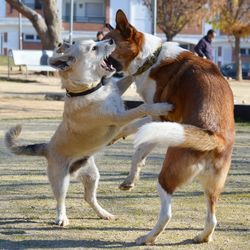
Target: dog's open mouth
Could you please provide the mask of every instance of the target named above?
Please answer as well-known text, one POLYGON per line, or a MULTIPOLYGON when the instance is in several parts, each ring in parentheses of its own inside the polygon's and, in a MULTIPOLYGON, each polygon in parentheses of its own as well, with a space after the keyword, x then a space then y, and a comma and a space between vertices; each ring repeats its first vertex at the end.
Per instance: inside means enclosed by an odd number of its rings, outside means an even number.
POLYGON ((101 67, 105 69, 107 71, 112 72, 116 71, 115 67, 113 66, 109 59, 110 58, 106 58, 102 60, 100 66, 101 64, 101 67))
POLYGON ((108 57, 104 59, 105 63, 112 66, 112 68, 118 72, 122 71, 122 65, 115 59, 111 56, 108 56, 108 57))
POLYGON ((56 68, 61 70, 65 70, 69 68, 69 64, 68 66, 67 62, 63 61, 57 61, 52 65, 50 65, 56 68))
POLYGON ((62 55, 53 56, 49 58, 49 65, 54 68, 58 69, 62 71, 65 71, 71 68, 72 64, 76 61, 75 57, 74 57, 70 55, 66 55, 62 54, 62 55))

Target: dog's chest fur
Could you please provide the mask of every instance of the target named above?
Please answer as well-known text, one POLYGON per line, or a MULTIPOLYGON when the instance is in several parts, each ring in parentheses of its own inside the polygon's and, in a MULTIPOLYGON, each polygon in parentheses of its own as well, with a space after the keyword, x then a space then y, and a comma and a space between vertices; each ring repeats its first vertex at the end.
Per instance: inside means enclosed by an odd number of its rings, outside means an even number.
POLYGON ((91 155, 99 150, 104 146, 107 145, 120 129, 120 127, 112 123, 112 116, 116 116, 125 110, 122 100, 115 86, 109 83, 88 96, 73 98, 66 98, 65 105, 64 116, 63 121, 56 132, 54 137, 55 141, 59 140, 61 145, 60 146, 61 154, 68 155, 80 155, 83 153, 86 155, 91 155), (64 134, 64 139, 58 136, 64 134))

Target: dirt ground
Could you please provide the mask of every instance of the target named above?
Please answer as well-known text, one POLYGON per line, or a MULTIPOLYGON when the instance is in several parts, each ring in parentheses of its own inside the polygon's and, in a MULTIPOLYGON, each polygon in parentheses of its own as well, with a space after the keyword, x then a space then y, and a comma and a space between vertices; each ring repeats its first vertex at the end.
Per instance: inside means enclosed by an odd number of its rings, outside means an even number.
MULTIPOLYGON (((46 118, 62 117, 63 102, 59 101, 44 100, 45 95, 55 94, 59 93, 64 95, 65 90, 61 89, 60 79, 57 77, 48 77, 45 75, 39 75, 29 74, 27 78, 24 74, 20 74, 16 67, 10 75, 10 80, 8 80, 7 68, 0 65, 0 119, 10 119, 11 117, 20 118, 26 118, 33 117, 37 118, 48 117, 46 118)), ((239 82, 233 80, 229 80, 229 83, 233 91, 234 97, 234 102, 237 104, 250 104, 250 81, 246 80, 239 82)), ((124 99, 140 99, 136 92, 135 86, 133 84, 124 95, 124 99)))
MULTIPOLYGON (((133 191, 129 192, 119 191, 118 186, 126 176, 131 160, 131 156, 133 152, 132 139, 121 141, 107 148, 96 156, 96 161, 100 171, 101 178, 98 193, 99 202, 109 211, 117 215, 118 219, 114 221, 106 221, 99 219, 93 211, 83 200, 83 186, 72 178, 66 202, 70 225, 65 228, 59 228, 53 224, 55 216, 55 202, 46 175, 46 163, 44 159, 36 157, 18 156, 11 155, 4 146, 3 141, 4 134, 8 128, 18 123, 23 124, 22 141, 32 143, 48 141, 60 122, 63 106, 63 101, 50 101, 44 100, 45 94, 63 92, 60 88, 59 78, 41 76, 28 76, 28 82, 7 81, 0 75, 0 121, 0 249, 146 249, 189 249, 205 250, 226 249, 233 250, 237 249, 248 250, 250 245, 250 169, 250 124, 237 124, 236 141, 231 168, 224 191, 221 196, 217 210, 218 225, 216 229, 213 243, 197 245, 191 240, 202 230, 205 214, 205 206, 203 194, 199 183, 195 182, 185 186, 176 192, 173 199, 173 218, 154 246, 136 246, 134 242, 136 238, 148 232, 154 225, 158 215, 160 203, 156 190, 156 180, 163 160, 164 150, 158 148, 151 154, 143 171, 141 180, 133 191)), ((234 90, 236 99, 250 103, 249 96, 249 87, 247 82, 238 85, 232 81, 231 85, 234 90)), ((126 94, 127 98, 134 97, 133 87, 126 94)), ((20 74, 13 77, 20 78, 20 74)))

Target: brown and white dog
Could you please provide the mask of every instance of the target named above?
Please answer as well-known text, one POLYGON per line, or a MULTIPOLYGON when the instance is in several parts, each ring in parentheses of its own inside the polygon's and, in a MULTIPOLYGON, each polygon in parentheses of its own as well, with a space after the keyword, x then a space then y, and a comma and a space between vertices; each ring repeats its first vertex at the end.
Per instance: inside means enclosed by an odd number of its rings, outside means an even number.
MULTIPOLYGON (((213 63, 196 56, 192 53, 181 48, 175 43, 164 43, 157 37, 137 31, 128 21, 124 13, 120 9, 116 15, 116 28, 107 34, 105 38, 112 38, 117 44, 116 50, 111 54, 112 60, 116 62, 117 68, 135 76, 136 80, 137 91, 146 103, 161 102, 166 102, 174 104, 175 109, 166 116, 161 118, 166 122, 155 122, 144 125, 135 136, 136 153, 133 157, 131 170, 129 175, 121 186, 124 190, 131 188, 139 174, 138 164, 157 144, 161 144, 168 148, 166 155, 158 180, 158 190, 161 201, 161 208, 158 221, 153 229, 146 235, 137 239, 137 244, 153 244, 158 236, 164 229, 171 217, 171 203, 172 195, 178 187, 198 177, 203 187, 207 201, 207 213, 204 230, 195 238, 195 242, 207 242, 211 240, 216 224, 215 208, 218 197, 223 188, 230 165, 235 133, 233 110, 234 106, 232 92, 227 82, 213 63)), ((119 135, 125 136, 138 129, 138 122, 132 124, 119 135)))

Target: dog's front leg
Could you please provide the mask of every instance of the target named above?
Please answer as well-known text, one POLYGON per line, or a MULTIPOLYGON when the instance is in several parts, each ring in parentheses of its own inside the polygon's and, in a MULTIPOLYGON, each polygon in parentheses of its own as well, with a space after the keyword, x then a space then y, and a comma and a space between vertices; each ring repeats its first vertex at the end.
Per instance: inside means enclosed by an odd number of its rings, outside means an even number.
POLYGON ((119 139, 124 138, 137 132, 140 127, 147 123, 151 122, 152 120, 153 119, 149 116, 146 117, 135 121, 134 121, 130 123, 121 129, 119 132, 111 142, 110 144, 112 144, 119 140, 119 139))
POLYGON ((135 108, 121 112, 122 113, 116 113, 109 116, 107 116, 107 120, 110 124, 111 125, 117 125, 121 127, 124 126, 134 120, 141 118, 145 116, 156 116, 167 115, 169 111, 173 110, 173 105, 172 105, 168 103, 155 103, 151 104, 143 104, 135 108))

